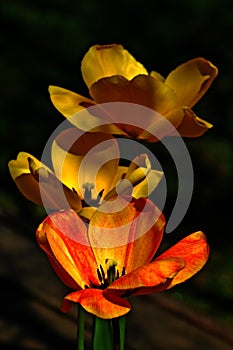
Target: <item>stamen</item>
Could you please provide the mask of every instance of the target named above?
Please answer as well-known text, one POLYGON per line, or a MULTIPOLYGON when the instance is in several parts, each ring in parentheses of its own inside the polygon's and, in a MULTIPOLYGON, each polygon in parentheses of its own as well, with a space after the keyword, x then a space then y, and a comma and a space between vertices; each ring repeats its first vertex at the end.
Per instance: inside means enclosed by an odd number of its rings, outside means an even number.
POLYGON ((97 269, 97 274, 100 282, 102 283, 103 280, 102 275, 103 274, 101 274, 99 269, 97 269))
POLYGON ((125 272, 125 267, 122 268, 122 272, 121 276, 120 273, 118 269, 116 268, 118 264, 118 263, 116 260, 107 258, 105 261, 106 267, 106 272, 105 272, 103 267, 100 263, 98 270, 97 268, 97 272, 98 278, 101 284, 98 288, 102 288, 100 289, 106 288, 111 284, 117 279, 122 276, 125 275, 126 271, 125 272))
POLYGON ((105 273, 103 268, 101 264, 100 263, 100 268, 103 279, 105 279, 105 273))
POLYGON ((116 260, 112 259, 106 259, 105 261, 107 269, 107 279, 109 284, 111 284, 117 277, 117 272, 116 267, 118 264, 116 260))

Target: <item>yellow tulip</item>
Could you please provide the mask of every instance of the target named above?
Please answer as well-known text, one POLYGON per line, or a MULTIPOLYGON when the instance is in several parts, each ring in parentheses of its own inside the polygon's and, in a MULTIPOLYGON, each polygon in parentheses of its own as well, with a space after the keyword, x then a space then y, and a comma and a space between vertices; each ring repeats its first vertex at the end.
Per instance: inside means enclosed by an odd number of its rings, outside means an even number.
MULTIPOLYGON (((186 137, 196 137, 201 135, 213 126, 206 121, 195 115, 192 108, 206 92, 217 75, 218 71, 216 67, 209 61, 201 57, 192 59, 182 64, 176 68, 164 79, 159 73, 153 71, 149 74, 142 64, 137 61, 131 54, 120 45, 113 44, 104 46, 96 45, 91 47, 82 60, 81 69, 83 78, 89 90, 90 98, 85 97, 63 88, 55 86, 50 86, 49 89, 51 99, 55 107, 68 119, 73 115, 80 111, 89 107, 110 102, 126 102, 141 105, 149 108, 155 111, 168 120, 176 129, 181 136, 186 137)), ((143 129, 133 125, 133 117, 130 125, 123 124, 113 118, 109 117, 109 124, 92 129, 92 120, 90 116, 89 125, 89 131, 101 131, 135 138, 152 142, 158 141, 154 135, 157 131, 158 126, 153 118, 145 122, 146 127, 143 129)), ((77 115, 77 118, 71 118, 70 121, 80 129, 87 130, 87 123, 85 119, 77 115)), ((101 115, 96 114, 95 118, 101 122, 101 115)))

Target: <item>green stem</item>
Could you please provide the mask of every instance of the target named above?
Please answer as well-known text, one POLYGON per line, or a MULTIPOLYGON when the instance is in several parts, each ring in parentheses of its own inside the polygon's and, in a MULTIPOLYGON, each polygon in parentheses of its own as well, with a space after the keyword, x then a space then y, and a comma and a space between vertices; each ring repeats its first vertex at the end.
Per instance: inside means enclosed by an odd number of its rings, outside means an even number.
POLYGON ((126 316, 121 316, 123 317, 116 318, 112 320, 113 330, 114 349, 115 350, 124 350, 125 342, 125 336, 126 320, 126 316))
POLYGON ((126 327, 126 316, 123 316, 119 317, 119 325, 120 341, 120 350, 124 350, 125 345, 125 341, 126 327))
POLYGON ((114 350, 113 345, 113 340, 112 325, 111 320, 98 318, 99 317, 95 317, 94 321, 93 338, 93 350, 114 350))
POLYGON ((78 317, 77 334, 77 350, 84 350, 85 341, 84 336, 85 316, 85 310, 79 304, 78 309, 78 317))

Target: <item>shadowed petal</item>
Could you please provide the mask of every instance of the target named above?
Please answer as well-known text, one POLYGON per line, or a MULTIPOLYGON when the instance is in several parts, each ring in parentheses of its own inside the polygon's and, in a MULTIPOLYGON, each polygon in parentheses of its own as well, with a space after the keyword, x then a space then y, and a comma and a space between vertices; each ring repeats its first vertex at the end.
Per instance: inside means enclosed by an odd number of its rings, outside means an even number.
POLYGON ((202 135, 213 126, 213 125, 195 115, 195 113, 191 110, 187 108, 183 108, 184 116, 182 122, 177 128, 178 133, 183 137, 197 137, 202 135))
MULTIPOLYGON (((114 102, 127 102, 142 105, 150 108, 163 115, 167 113, 169 110, 173 109, 177 106, 176 97, 174 91, 159 80, 154 79, 152 76, 144 75, 138 75, 130 81, 121 76, 114 76, 101 79, 91 86, 90 93, 97 103, 114 102)), ((147 120, 145 120, 145 126, 149 125, 148 124, 147 120)), ((114 121, 114 116, 112 116, 112 117, 114 121)))
POLYGON ((173 279, 169 287, 170 288, 177 284, 183 282, 198 272, 205 264, 208 258, 209 254, 209 250, 205 235, 200 230, 186 237, 169 249, 159 256, 155 261, 159 261, 171 257, 180 257, 185 261, 185 265, 184 269, 179 272, 173 279))
POLYGON ((82 61, 81 66, 81 70, 83 78, 88 88, 94 83, 100 79, 105 77, 109 77, 115 75, 121 75, 130 80, 135 76, 139 74, 148 74, 146 70, 141 63, 135 60, 133 56, 126 50, 121 45, 113 44, 111 45, 95 45, 91 47, 85 55, 82 61))
POLYGON ((99 289, 87 289, 75 292, 74 292, 67 295, 63 300, 61 308, 62 312, 67 312, 70 310, 71 304, 70 302, 76 302, 80 304, 85 310, 101 318, 105 319, 109 319, 117 317, 124 315, 130 311, 131 307, 130 303, 128 301, 113 294, 99 289))

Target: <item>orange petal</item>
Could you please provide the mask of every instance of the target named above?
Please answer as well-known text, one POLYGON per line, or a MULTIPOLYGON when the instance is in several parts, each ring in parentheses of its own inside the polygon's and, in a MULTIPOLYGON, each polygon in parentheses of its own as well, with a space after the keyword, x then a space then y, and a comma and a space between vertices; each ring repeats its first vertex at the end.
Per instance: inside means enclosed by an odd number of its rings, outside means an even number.
POLYGON ((94 83, 100 79, 105 77, 109 77, 115 75, 121 75, 130 80, 135 76, 139 74, 148 74, 146 70, 141 63, 135 60, 133 56, 126 50, 121 45, 113 44, 111 45, 95 45, 91 47, 85 55, 82 61, 81 68, 82 75, 85 82, 88 88, 94 83))
POLYGON ((177 109, 173 109, 167 113, 163 116, 159 114, 155 115, 153 122, 139 135, 139 139, 145 140, 149 142, 156 142, 164 138, 164 137, 173 135, 175 132, 175 136, 177 133, 177 129, 181 126, 179 125, 183 122, 184 116, 184 112, 183 108, 175 108, 177 109))
POLYGON ((202 135, 213 126, 213 125, 209 123, 195 115, 195 113, 191 110, 187 108, 183 108, 184 115, 181 123, 177 128, 178 133, 183 137, 197 137, 202 135))
POLYGON ((68 312, 71 306, 70 303, 73 302, 79 303, 85 310, 96 316, 100 318, 106 319, 110 319, 121 316, 126 314, 130 311, 131 307, 128 301, 113 294, 103 290, 97 289, 87 289, 75 292, 74 292, 67 295, 63 300, 61 308, 62 312, 68 312))
POLYGON ((120 196, 114 201, 105 202, 94 214, 91 218, 88 234, 99 266, 100 263, 104 269, 106 259, 117 261, 117 268, 121 276, 123 269, 128 273, 140 266, 151 261, 161 241, 165 224, 165 220, 159 209, 150 201, 143 198, 137 199, 133 199, 129 204, 126 198, 120 196))
POLYGON ((70 288, 76 290, 80 289, 80 287, 70 275, 63 268, 57 260, 54 255, 48 242, 46 234, 44 231, 44 223, 45 222, 41 223, 37 230, 36 234, 36 238, 39 245, 45 252, 51 265, 57 274, 58 276, 62 281, 62 282, 70 288))
POLYGON ((97 273, 97 268, 96 261, 89 243, 86 226, 76 213, 72 210, 67 210, 54 213, 47 217, 39 228, 37 233, 37 237, 39 244, 45 246, 47 243, 43 244, 43 240, 47 241, 55 258, 62 267, 82 289, 86 286, 95 285, 100 285, 97 273))
POLYGON ((101 133, 80 133, 80 131, 75 128, 69 128, 58 135, 52 145, 52 162, 56 176, 67 186, 74 189, 78 193, 81 198, 84 198, 84 190, 83 185, 87 183, 91 183, 95 186, 92 190, 92 199, 96 199, 99 193, 104 190, 106 194, 112 186, 113 180, 117 171, 119 159, 119 150, 117 141, 112 135, 101 133))
POLYGON ((60 87, 54 86, 49 86, 49 91, 51 100, 53 104, 61 114, 62 114, 66 117, 69 117, 74 114, 82 110, 86 107, 90 106, 95 105, 94 101, 75 93, 71 91, 60 87))
POLYGON ((128 291, 131 294, 144 294, 151 293, 151 288, 156 287, 162 285, 167 286, 166 282, 168 279, 172 279, 178 272, 184 268, 185 264, 184 259, 176 257, 172 258, 167 258, 155 261, 149 264, 140 267, 130 273, 123 276, 113 282, 108 288, 109 290, 118 291, 118 294, 123 295, 128 291))
POLYGON ((203 96, 210 86, 217 75, 218 71, 216 67, 209 61, 208 61, 203 58, 195 58, 184 63, 179 66, 169 74, 165 81, 165 84, 172 88, 176 94, 177 98, 178 105, 184 105, 190 107, 196 104, 199 99, 203 96))
MULTIPOLYGON (((172 89, 171 89, 162 82, 153 78, 152 76, 144 75, 138 75, 130 81, 121 76, 114 76, 102 79, 91 86, 90 93, 97 103, 114 102, 127 102, 142 105, 150 108, 163 115, 177 106, 176 97, 172 89)), ((145 125, 148 125, 147 120, 145 120, 145 125)))
POLYGON ((169 287, 170 288, 177 284, 181 283, 191 277, 199 271, 205 264, 208 258, 209 254, 209 248, 206 239, 205 235, 200 230, 186 237, 169 249, 159 256, 156 260, 157 261, 169 258, 178 257, 182 258, 185 262, 185 268, 179 272, 173 279, 169 287))

